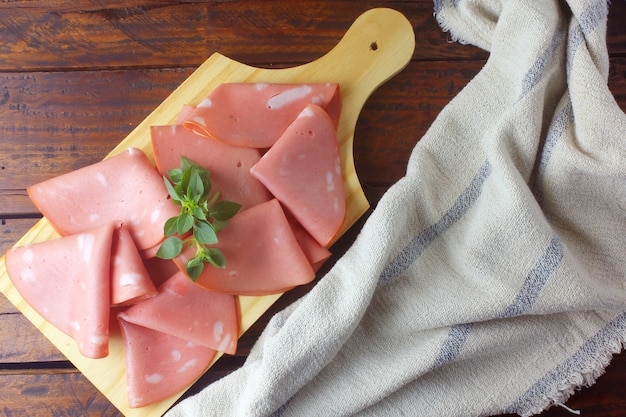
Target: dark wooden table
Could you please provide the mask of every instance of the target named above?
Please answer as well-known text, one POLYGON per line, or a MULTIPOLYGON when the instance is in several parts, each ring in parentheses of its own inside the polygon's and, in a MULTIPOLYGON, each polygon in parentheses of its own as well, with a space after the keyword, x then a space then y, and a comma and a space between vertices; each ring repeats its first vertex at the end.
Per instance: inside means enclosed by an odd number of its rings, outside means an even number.
MULTIPOLYGON (((476 48, 452 43, 434 22, 432 1, 202 1, 177 2, 169 1, 8 0, 0 2, 0 253, 7 251, 41 216, 26 197, 25 186, 100 160, 184 80, 199 65, 215 51, 244 63, 267 68, 294 66, 315 59, 331 49, 358 15, 373 7, 392 7, 404 13, 414 25, 417 44, 413 58, 407 69, 376 91, 364 107, 356 129, 354 153, 357 171, 372 207, 391 184, 402 176, 411 150, 442 109, 482 67, 488 54, 476 48)), ((0 416, 118 416, 118 412, 4 297, 0 295, 0 416)), ((566 405, 589 417, 626 416, 626 354, 615 356, 607 371, 594 386, 577 393, 566 405)), ((608 41, 611 60, 609 85, 622 109, 626 110, 626 1, 615 0, 610 7, 608 41)), ((191 393, 241 366, 254 341, 271 315, 310 289, 304 286, 285 295, 242 339, 236 356, 225 356, 192 388, 191 393)), ((361 221, 334 246, 334 260, 352 243, 361 221)), ((557 407, 545 412, 545 416, 571 416, 567 410, 557 407)))

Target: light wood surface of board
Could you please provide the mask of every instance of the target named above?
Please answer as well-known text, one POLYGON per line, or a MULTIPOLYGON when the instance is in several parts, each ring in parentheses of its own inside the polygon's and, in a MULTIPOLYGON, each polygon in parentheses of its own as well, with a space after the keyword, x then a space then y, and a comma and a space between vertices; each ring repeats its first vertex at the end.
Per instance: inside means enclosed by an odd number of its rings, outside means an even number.
MULTIPOLYGON (((279 69, 261 69, 242 64, 217 53, 208 59, 118 145, 107 157, 117 154, 131 147, 141 148, 153 160, 149 127, 153 125, 172 124, 184 104, 196 105, 218 85, 227 82, 281 82, 285 83, 336 82, 340 84, 342 99, 342 111, 338 129, 347 204, 346 220, 337 238, 356 222, 369 207, 356 174, 352 152, 353 138, 357 119, 366 100, 376 88, 402 70, 410 61, 415 45, 413 28, 403 15, 391 9, 371 9, 356 20, 336 47, 319 59, 298 67, 279 69)), ((116 325, 111 326, 110 352, 107 358, 93 360, 82 356, 73 340, 46 321, 24 301, 9 279, 3 256, 0 260, 0 291, 78 368, 125 416, 160 416, 183 394, 184 390, 161 402, 146 407, 133 409, 128 407, 123 344, 116 325)), ((244 333, 282 294, 260 297, 239 297, 242 318, 240 334, 244 333)), ((15 244, 22 245, 57 238, 57 234, 44 217, 15 244)))

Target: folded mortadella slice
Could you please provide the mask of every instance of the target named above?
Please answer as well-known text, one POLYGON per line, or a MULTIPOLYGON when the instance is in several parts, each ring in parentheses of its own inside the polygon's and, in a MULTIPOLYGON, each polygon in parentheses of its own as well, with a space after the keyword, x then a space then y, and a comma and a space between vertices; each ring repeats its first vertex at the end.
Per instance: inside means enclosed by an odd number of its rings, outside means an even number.
POLYGON ((181 124, 181 126, 184 122, 191 114, 195 109, 195 107, 187 104, 186 104, 184 105, 183 105, 174 123, 177 124, 181 124))
POLYGON ((62 236, 84 232, 116 220, 121 221, 127 225, 137 246, 141 250, 156 246, 163 238, 163 226, 166 220, 179 214, 180 209, 170 200, 161 176, 142 151, 135 148, 131 148, 119 154, 99 162, 39 183, 28 188, 28 194, 35 205, 62 236))
POLYGON ((287 217, 291 226, 293 232, 296 239, 303 251, 303 252, 311 264, 315 273, 319 270, 332 254, 327 248, 319 244, 302 226, 290 213, 286 212, 287 217))
POLYGON ((209 291, 195 284, 184 273, 180 272, 173 276, 158 288, 159 294, 155 297, 136 303, 118 316, 126 321, 166 333, 225 353, 234 354, 236 350, 239 327, 239 317, 237 303, 233 295, 209 291))
POLYGON ((166 399, 191 385, 207 368, 216 353, 213 349, 151 329, 134 324, 118 318, 125 350, 126 374, 129 402, 129 407, 134 408, 143 407, 166 399))
MULTIPOLYGON (((275 198, 240 212, 229 220, 228 226, 219 232, 219 242, 216 246, 224 253, 226 260, 226 268, 218 268, 207 265, 196 281, 197 284, 213 291, 239 295, 262 295, 282 292, 310 282, 316 277, 312 267, 299 245, 280 204, 275 198)), ((175 261, 181 270, 185 270, 185 263, 195 253, 193 248, 184 251, 175 261)))
POLYGON ((167 175, 169 170, 180 166, 182 156, 186 157, 209 171, 213 190, 221 192, 221 199, 236 202, 242 205, 242 209, 270 200, 272 196, 263 184, 250 174, 250 169, 260 158, 260 153, 258 149, 229 146, 217 141, 208 139, 192 132, 181 125, 151 126, 151 139, 158 171, 163 175, 167 175))
POLYGON ((334 126, 330 118, 321 107, 311 104, 303 110, 278 140, 251 169, 251 173, 261 181, 269 190, 322 246, 328 246, 339 231, 345 219, 346 207, 345 194, 341 169, 340 151, 334 126))
POLYGON ((126 306, 147 298, 153 297, 157 295, 157 290, 138 251, 127 227, 123 223, 114 231, 111 253, 111 304, 115 306, 126 306))
POLYGON ((150 276, 152 281, 156 287, 160 286, 162 284, 169 279, 169 278, 180 270, 174 261, 170 259, 163 259, 153 256, 149 258, 144 258, 143 263, 150 276))
POLYGON ((341 110, 341 97, 338 83, 291 84, 287 83, 225 83, 217 86, 196 108, 184 123, 184 126, 200 134, 231 145, 258 148, 270 148, 287 127, 308 104, 312 103, 322 106, 327 112, 337 127, 341 110))
POLYGON ((110 223, 91 231, 13 248, 7 251, 5 260, 8 274, 13 284, 22 296, 44 319, 75 340, 82 355, 91 358, 100 358, 108 356, 110 296, 110 256, 113 234, 117 223, 110 223))

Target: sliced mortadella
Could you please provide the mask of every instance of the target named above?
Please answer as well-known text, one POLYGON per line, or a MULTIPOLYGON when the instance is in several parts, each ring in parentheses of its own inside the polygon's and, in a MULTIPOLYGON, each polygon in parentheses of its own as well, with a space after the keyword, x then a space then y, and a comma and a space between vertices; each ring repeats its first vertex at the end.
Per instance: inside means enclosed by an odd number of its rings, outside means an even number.
POLYGON ((143 407, 166 399, 191 385, 207 368, 216 353, 213 349, 151 329, 134 324, 118 318, 125 348, 126 366, 126 373, 129 401, 129 407, 134 408, 143 407))
POLYGON ((209 171, 213 190, 221 193, 221 199, 237 202, 242 205, 242 210, 273 198, 266 187, 250 174, 250 169, 260 158, 260 150, 249 148, 233 147, 194 133, 180 125, 151 126, 151 139, 158 171, 163 175, 167 175, 169 170, 180 166, 182 156, 186 157, 209 171))
POLYGON ((138 251, 127 227, 123 224, 114 231, 111 256, 111 304, 115 306, 126 306, 147 298, 153 297, 157 295, 157 290, 150 276, 138 251))
POLYGON ((332 254, 326 247, 322 246, 304 229, 300 223, 296 220, 287 212, 286 214, 292 228, 295 237, 314 270, 316 272, 322 267, 325 262, 332 254))
POLYGON ((195 284, 184 273, 178 272, 159 287, 159 293, 156 297, 145 300, 135 304, 119 315, 123 320, 169 334, 225 353, 234 354, 236 350, 239 326, 239 316, 237 302, 233 295, 209 291, 195 284))
POLYGON ((339 231, 345 219, 346 207, 345 194, 341 169, 340 153, 335 129, 331 120, 321 107, 313 104, 306 107, 286 130, 273 147, 268 150, 257 164, 251 168, 251 173, 260 180, 318 242, 321 246, 328 246, 339 231))
POLYGON ((336 127, 339 120, 341 109, 341 98, 338 83, 291 84, 287 83, 224 83, 216 87, 197 107, 184 123, 186 127, 200 134, 231 145, 258 148, 269 148, 304 108, 311 103, 319 105, 327 110, 336 127))
POLYGON ((169 278, 180 270, 174 261, 170 259, 162 259, 154 256, 143 260, 145 266, 150 276, 152 281, 156 287, 160 286, 162 284, 169 279, 169 278))
POLYGON ((113 234, 116 223, 110 223, 91 231, 10 249, 6 254, 6 264, 8 275, 16 288, 22 296, 43 318, 76 341, 81 354, 90 358, 102 358, 108 356, 110 296, 110 256, 113 234))
POLYGON ((192 114, 196 107, 186 104, 184 105, 183 105, 180 112, 179 113, 175 122, 175 124, 180 124, 182 125, 187 118, 192 114))
POLYGON ((137 246, 141 250, 156 246, 163 238, 163 226, 166 220, 179 214, 180 209, 169 198, 163 179, 141 150, 133 147, 122 153, 99 162, 39 183, 28 188, 28 194, 35 205, 61 235, 69 235, 84 232, 103 225, 111 221, 118 220, 126 224, 137 246))
MULTIPOLYGON (((219 242, 216 246, 224 253, 226 260, 226 268, 217 268, 207 264, 195 284, 197 284, 213 291, 239 295, 263 295, 283 292, 294 287, 311 282, 315 277, 315 273, 299 245, 280 204, 276 198, 243 211, 234 216, 229 222, 227 227, 218 233, 219 242)), ((185 251, 175 260, 181 270, 185 269, 185 262, 194 255, 193 249, 185 251)))

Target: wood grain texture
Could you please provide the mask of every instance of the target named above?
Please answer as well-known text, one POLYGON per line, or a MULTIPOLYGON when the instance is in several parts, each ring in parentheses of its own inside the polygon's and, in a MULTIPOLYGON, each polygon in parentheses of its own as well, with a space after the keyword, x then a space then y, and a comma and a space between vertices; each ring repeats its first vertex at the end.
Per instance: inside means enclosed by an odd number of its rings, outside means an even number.
MULTIPOLYGON (((356 170, 370 204, 374 205, 387 188, 403 175, 410 152, 440 111, 481 68, 489 54, 474 47, 451 42, 448 34, 440 30, 434 18, 432 1, 292 1, 288 2, 250 1, 115 1, 101 2, 83 0, 63 1, 14 0, 0 3, 0 254, 10 247, 34 225, 39 215, 26 196, 25 186, 102 159, 189 76, 211 54, 218 51, 231 58, 262 68, 282 68, 299 65, 320 57, 335 45, 357 15, 372 7, 393 7, 406 15, 414 28, 417 47, 408 68, 373 93, 361 112, 355 131, 354 153, 356 170)), ((35 416, 122 415, 78 372, 40 332, 26 321, 9 301, 0 295, 0 347, 0 415, 35 416)), ((593 387, 582 390, 565 404, 591 417, 618 417, 626 408, 626 355, 619 354, 593 387)), ((607 41, 610 57, 609 86, 622 110, 626 108, 626 1, 616 0, 610 4, 607 41)), ((222 357, 189 392, 194 392, 239 367, 272 313, 306 293, 311 287, 304 287, 282 297, 242 336, 236 356, 222 357)), ((333 262, 351 244, 359 228, 358 224, 333 246, 333 262)), ((550 417, 572 416, 566 409, 556 407, 541 414, 550 417)))
POLYGON ((24 373, 20 374, 0 373, 0 385, 4 387, 0 392, 0 413, 7 417, 78 417, 120 417, 124 415, 120 412, 79 373, 74 370, 49 368, 46 373, 40 372, 24 373))
POLYGON ((416 41, 421 45, 415 52, 414 59, 472 59, 486 56, 484 52, 449 42, 432 17, 433 5, 431 1, 348 1, 326 2, 268 2, 264 0, 242 2, 229 1, 184 3, 168 1, 139 1, 129 7, 127 2, 115 2, 102 7, 91 1, 54 2, 36 1, 14 1, 0 6, 0 38, 8 40, 0 49, 0 71, 14 70, 35 71, 56 68, 61 60, 66 60, 66 68, 95 69, 103 68, 160 67, 198 66, 216 51, 238 61, 256 65, 263 63, 267 66, 285 63, 308 62, 320 57, 333 47, 354 20, 365 11, 375 7, 391 7, 411 17, 412 26, 419 28, 416 41), (280 42, 266 42, 275 38, 280 42))

